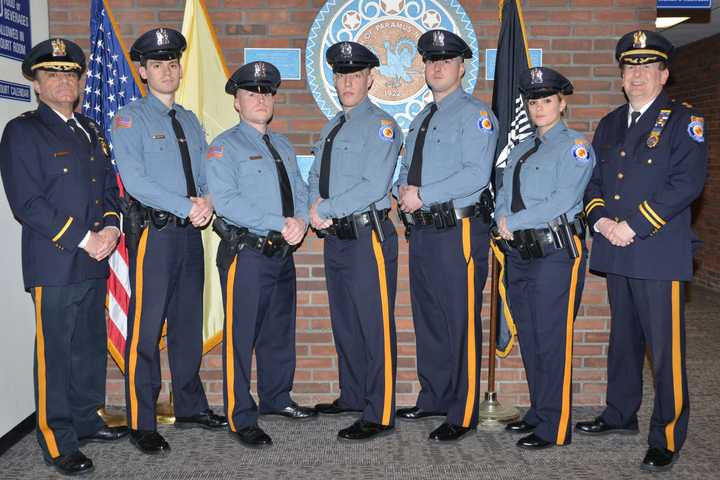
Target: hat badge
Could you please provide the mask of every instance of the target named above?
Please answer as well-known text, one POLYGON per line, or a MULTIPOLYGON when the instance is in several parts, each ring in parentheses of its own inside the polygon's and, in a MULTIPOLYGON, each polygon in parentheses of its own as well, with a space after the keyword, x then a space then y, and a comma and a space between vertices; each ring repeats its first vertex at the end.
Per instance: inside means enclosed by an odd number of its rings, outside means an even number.
POLYGON ((166 45, 170 43, 168 32, 164 28, 160 28, 155 32, 156 36, 156 42, 157 46, 161 46, 166 45))
POLYGON ((443 32, 441 31, 436 31, 434 32, 433 33, 433 45, 437 47, 444 47, 445 45, 445 36, 443 32))
POLYGON ((265 78, 266 76, 266 70, 265 63, 261 62, 259 62, 254 65, 254 76, 256 79, 261 78, 265 78))
POLYGON ((345 42, 341 44, 340 49, 341 56, 347 59, 348 59, 352 57, 352 45, 349 43, 345 42))
POLYGON ((52 57, 62 57, 66 56, 66 47, 65 42, 61 39, 53 39, 51 43, 52 45, 52 57))
POLYGON ((539 84, 543 83, 543 71, 538 68, 534 68, 530 71, 531 75, 531 83, 534 84, 539 84))
POLYGON ((647 37, 645 33, 641 31, 638 31, 634 33, 633 40, 633 48, 639 49, 646 48, 647 37))

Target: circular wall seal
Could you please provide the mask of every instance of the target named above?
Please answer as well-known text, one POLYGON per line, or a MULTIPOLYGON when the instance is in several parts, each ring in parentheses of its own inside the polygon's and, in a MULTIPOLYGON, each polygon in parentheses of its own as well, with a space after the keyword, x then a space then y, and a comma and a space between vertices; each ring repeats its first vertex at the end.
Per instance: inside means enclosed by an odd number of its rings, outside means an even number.
POLYGON ((325 52, 333 44, 342 41, 353 41, 363 44, 374 52, 380 60, 380 66, 375 69, 375 80, 370 92, 371 100, 394 117, 402 129, 406 131, 415 115, 432 99, 432 95, 424 80, 424 66, 416 48, 418 38, 426 31, 437 28, 451 31, 462 37, 471 48, 474 57, 466 63, 466 72, 461 86, 471 94, 477 81, 479 65, 479 52, 477 38, 470 19, 457 0, 328 0, 320 10, 310 29, 306 49, 306 74, 309 87, 318 106, 327 118, 332 118, 341 109, 332 80, 332 70, 325 60, 325 52))

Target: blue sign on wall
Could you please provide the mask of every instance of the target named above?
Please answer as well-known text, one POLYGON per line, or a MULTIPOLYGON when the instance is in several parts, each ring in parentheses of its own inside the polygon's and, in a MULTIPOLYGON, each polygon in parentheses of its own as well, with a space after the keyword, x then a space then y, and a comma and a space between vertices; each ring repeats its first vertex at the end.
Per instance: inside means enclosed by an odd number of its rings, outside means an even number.
POLYGON ((30 0, 0 0, 0 56, 22 61, 31 48, 30 0))
MULTIPOLYGON (((496 59, 497 49, 485 49, 485 80, 494 80, 496 59)), ((542 49, 531 49, 529 51, 532 67, 538 67, 542 66, 542 49)))
POLYGON ((6 81, 4 80, 0 80, 0 98, 27 102, 31 102, 31 94, 29 86, 6 81))
POLYGON ((657 0, 657 9, 710 9, 712 6, 712 0, 657 0))
POLYGON ((244 48, 244 63, 249 63, 255 61, 264 61, 273 64, 280 72, 282 80, 301 80, 301 50, 298 48, 244 48))

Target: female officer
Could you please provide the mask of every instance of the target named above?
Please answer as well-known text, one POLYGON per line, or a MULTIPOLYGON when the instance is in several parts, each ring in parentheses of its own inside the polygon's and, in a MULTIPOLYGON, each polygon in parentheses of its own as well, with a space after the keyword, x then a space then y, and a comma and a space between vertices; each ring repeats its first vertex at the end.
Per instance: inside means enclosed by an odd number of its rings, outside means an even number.
POLYGON ((522 420, 508 425, 506 430, 517 433, 531 433, 518 441, 517 446, 528 449, 538 449, 570 443, 570 424, 573 330, 573 323, 581 298, 587 254, 584 242, 584 222, 578 215, 582 210, 582 197, 592 171, 594 154, 581 134, 567 127, 562 117, 567 105, 564 97, 573 93, 573 85, 562 75, 548 67, 531 68, 522 74, 520 84, 536 132, 511 151, 497 198, 496 214, 497 228, 496 243, 502 246, 507 258, 508 303, 517 327, 530 395, 531 406, 522 420))

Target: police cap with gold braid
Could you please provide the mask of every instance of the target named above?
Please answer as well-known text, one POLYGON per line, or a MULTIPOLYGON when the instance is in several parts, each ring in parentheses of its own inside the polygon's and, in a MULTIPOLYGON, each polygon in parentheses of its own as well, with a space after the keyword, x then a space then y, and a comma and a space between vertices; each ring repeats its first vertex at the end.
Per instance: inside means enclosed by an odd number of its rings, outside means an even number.
POLYGON ((618 42, 616 48, 615 56, 620 65, 636 65, 660 62, 669 63, 675 48, 672 43, 659 33, 647 30, 638 30, 625 34, 618 42))
POLYGON ((86 65, 85 56, 81 48, 73 42, 62 38, 52 38, 36 44, 25 58, 22 64, 22 72, 25 77, 29 79, 33 79, 35 70, 69 71, 77 72, 79 76, 84 73, 86 65))

